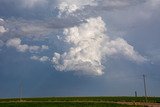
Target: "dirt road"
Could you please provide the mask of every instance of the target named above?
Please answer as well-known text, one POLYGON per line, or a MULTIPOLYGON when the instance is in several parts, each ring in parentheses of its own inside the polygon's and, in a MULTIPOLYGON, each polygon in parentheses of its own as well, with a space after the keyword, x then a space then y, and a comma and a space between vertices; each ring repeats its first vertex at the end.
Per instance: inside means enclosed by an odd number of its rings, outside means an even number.
POLYGON ((116 102, 117 104, 121 104, 134 105, 140 105, 146 107, 160 107, 160 103, 150 103, 136 102, 116 102))

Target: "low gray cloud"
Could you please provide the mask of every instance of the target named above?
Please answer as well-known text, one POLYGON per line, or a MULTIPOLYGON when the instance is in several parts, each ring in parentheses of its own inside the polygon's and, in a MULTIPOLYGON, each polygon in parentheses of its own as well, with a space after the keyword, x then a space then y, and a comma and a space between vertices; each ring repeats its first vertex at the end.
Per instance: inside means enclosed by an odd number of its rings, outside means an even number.
POLYGON ((17 51, 22 52, 28 52, 28 51, 32 53, 36 53, 42 51, 50 49, 47 47, 49 46, 42 45, 41 47, 39 46, 30 46, 26 44, 22 44, 21 41, 21 39, 19 38, 12 38, 14 39, 9 39, 6 44, 8 47, 13 47, 17 49, 17 51))
POLYGON ((46 62, 50 60, 48 56, 41 56, 43 57, 37 56, 32 56, 29 58, 36 61, 45 62, 46 62))

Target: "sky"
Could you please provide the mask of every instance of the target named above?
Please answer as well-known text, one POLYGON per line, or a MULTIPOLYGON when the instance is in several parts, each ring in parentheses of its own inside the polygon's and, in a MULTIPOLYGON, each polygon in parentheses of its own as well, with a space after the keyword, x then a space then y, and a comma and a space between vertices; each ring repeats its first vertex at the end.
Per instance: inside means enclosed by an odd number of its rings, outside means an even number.
POLYGON ((143 75, 147 76, 146 77, 147 92, 148 96, 160 96, 160 47, 160 1, 158 0, 86 0, 88 1, 80 0, 0 0, 0 98, 12 98, 20 96, 20 86, 22 86, 23 93, 22 97, 38 97, 61 96, 134 96, 135 90, 139 96, 144 96, 143 75))

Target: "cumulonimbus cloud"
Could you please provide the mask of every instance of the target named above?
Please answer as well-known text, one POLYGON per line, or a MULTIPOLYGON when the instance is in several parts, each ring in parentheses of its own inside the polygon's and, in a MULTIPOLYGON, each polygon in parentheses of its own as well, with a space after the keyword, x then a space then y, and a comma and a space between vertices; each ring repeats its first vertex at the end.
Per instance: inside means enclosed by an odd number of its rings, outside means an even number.
POLYGON ((71 27, 73 28, 64 29, 64 34, 65 36, 64 41, 72 45, 69 49, 68 51, 61 55, 57 53, 54 54, 53 60, 52 60, 55 65, 55 67, 59 70, 64 71, 62 70, 71 71, 82 71, 83 73, 90 74, 100 75, 104 73, 102 71, 103 67, 101 63, 102 55, 101 51, 102 43, 104 42, 105 34, 104 36, 105 29, 105 25, 101 18, 99 17, 97 18, 91 18, 86 20, 87 22, 82 24, 79 26, 71 27))
POLYGON ((63 53, 64 54, 55 53, 53 58, 52 61, 55 66, 56 69, 62 71, 79 71, 83 73, 84 74, 98 75, 102 75, 104 71, 103 72, 104 67, 102 64, 102 59, 106 56, 110 56, 118 54, 122 55, 130 59, 131 60, 138 62, 144 62, 146 59, 140 55, 134 50, 133 46, 129 45, 124 39, 120 38, 113 40, 112 41, 106 33, 106 27, 105 23, 100 16, 95 18, 92 18, 86 19, 86 22, 74 27, 64 29, 64 36, 65 36, 63 40, 70 45, 70 47, 67 52, 63 53))

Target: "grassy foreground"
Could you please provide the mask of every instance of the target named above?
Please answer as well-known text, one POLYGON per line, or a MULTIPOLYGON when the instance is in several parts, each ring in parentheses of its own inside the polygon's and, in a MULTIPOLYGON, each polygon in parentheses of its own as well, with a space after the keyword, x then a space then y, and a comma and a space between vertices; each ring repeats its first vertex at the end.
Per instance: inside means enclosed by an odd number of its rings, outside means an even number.
MULTIPOLYGON (((143 97, 47 97, 49 98, 45 97, 47 98, 23 98, 21 102, 20 102, 18 98, 8 99, 0 99, 0 107, 143 107, 141 106, 127 105, 117 104, 114 102, 132 102, 130 103, 139 102, 145 102, 145 98, 143 97)), ((147 101, 151 103, 160 103, 160 97, 148 97, 147 101)))
POLYGON ((123 105, 119 104, 105 103, 93 103, 95 102, 89 103, 84 103, 80 102, 82 103, 74 102, 67 102, 63 103, 65 102, 61 103, 60 102, 58 103, 59 102, 54 103, 56 102, 53 103, 49 102, 51 103, 45 102, 39 103, 31 102, 33 103, 29 102, 30 103, 22 102, 24 103, 20 102, 22 103, 18 102, 20 103, 15 103, 11 102, 13 103, 0 103, 0 107, 142 107, 140 106, 123 105))
MULTIPOLYGON (((46 97, 44 98, 24 98, 21 100, 26 101, 44 101, 42 102, 47 101, 83 101, 81 102, 86 101, 84 102, 89 101, 99 101, 103 102, 103 101, 107 102, 105 101, 114 102, 145 102, 145 98, 143 97, 46 97)), ((147 100, 147 102, 154 103, 160 103, 160 97, 148 97, 147 100)), ((0 99, 0 102, 4 102, 7 101, 5 102, 12 101, 19 101, 19 98, 14 98, 12 99, 0 99)))

